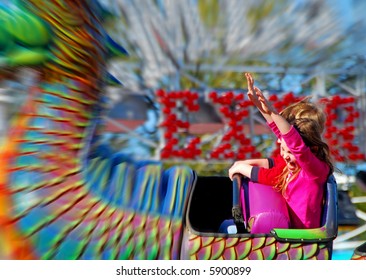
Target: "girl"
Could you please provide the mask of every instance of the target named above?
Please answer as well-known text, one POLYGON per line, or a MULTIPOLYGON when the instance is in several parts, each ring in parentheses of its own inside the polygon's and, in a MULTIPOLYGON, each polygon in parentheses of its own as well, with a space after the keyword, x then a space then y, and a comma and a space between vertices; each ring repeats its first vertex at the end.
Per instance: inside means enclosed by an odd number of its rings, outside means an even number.
MULTIPOLYGON (((235 162, 233 166, 238 166, 238 168, 246 168, 246 165, 250 165, 254 168, 251 169, 250 177, 249 177, 252 182, 267 185, 273 186, 277 185, 278 176, 282 173, 284 168, 286 164, 284 160, 280 154, 273 158, 251 159, 240 161, 235 162)), ((319 107, 314 104, 310 102, 310 98, 308 97, 302 100, 291 105, 287 107, 280 113, 282 117, 286 119, 290 124, 294 124, 295 120, 300 118, 305 119, 312 119, 320 125, 321 133, 324 131, 326 118, 324 113, 319 107)), ((276 135, 279 139, 280 135, 276 135)), ((279 143, 281 142, 278 140, 276 141, 279 143)))
MULTIPOLYGON (((276 181, 275 189, 281 191, 288 205, 291 223, 291 227, 296 228, 315 228, 320 226, 324 187, 328 177, 333 171, 333 165, 330 159, 329 148, 325 142, 321 138, 322 127, 320 123, 313 118, 302 118, 300 113, 294 115, 294 119, 290 123, 276 111, 258 88, 254 86, 254 80, 250 74, 246 74, 248 85, 248 97, 259 110, 272 130, 278 137, 280 142, 281 154, 285 162, 285 166, 282 172, 276 181)), ((229 177, 232 178, 235 173, 239 173, 245 176, 250 177, 253 166, 249 165, 234 165, 229 170, 229 177)))

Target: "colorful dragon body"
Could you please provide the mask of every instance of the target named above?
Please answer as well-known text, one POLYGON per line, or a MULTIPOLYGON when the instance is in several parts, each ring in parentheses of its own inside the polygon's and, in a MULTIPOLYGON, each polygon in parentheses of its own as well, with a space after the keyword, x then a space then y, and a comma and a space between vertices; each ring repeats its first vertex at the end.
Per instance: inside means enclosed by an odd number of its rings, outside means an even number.
MULTIPOLYGON (((0 38, 3 45, 2 60, 3 67, 14 67, 18 65, 39 65, 40 77, 38 86, 32 89, 16 120, 12 124, 10 134, 1 154, 1 219, 0 236, 1 248, 0 257, 7 259, 157 259, 177 259, 179 254, 185 196, 194 177, 193 172, 186 167, 177 167, 164 171, 160 163, 138 163, 128 162, 118 155, 95 152, 93 158, 89 157, 95 127, 99 116, 104 82, 108 76, 106 69, 106 61, 110 47, 106 43, 110 42, 96 13, 98 8, 94 2, 66 0, 43 1, 31 0, 22 3, 15 9, 13 5, 11 10, 2 9, 6 23, 0 31, 12 44, 3 44, 8 40, 0 38), (36 27, 36 36, 26 32, 36 27)), ((114 51, 118 50, 113 44, 114 51)))

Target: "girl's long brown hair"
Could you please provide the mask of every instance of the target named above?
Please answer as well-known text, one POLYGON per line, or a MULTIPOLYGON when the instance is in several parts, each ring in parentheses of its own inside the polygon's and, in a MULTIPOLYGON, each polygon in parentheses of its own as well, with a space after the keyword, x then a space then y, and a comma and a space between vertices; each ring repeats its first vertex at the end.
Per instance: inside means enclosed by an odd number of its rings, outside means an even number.
MULTIPOLYGON (((320 160, 326 163, 330 169, 330 175, 334 170, 334 166, 331 157, 329 147, 323 140, 321 136, 324 130, 326 117, 322 109, 313 103, 309 102, 309 98, 307 98, 286 108, 281 114, 290 124, 292 124, 299 133, 303 140, 306 146, 308 146, 314 155, 320 160)), ((284 196, 288 185, 297 175, 301 170, 299 169, 289 178, 290 171, 286 167, 278 177, 277 183, 274 187, 276 190, 281 191, 284 196)))

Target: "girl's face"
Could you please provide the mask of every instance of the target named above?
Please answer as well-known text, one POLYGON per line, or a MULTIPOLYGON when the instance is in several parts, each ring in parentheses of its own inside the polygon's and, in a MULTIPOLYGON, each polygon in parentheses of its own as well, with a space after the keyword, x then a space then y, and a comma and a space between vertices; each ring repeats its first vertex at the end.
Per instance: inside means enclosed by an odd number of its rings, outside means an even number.
POLYGON ((299 167, 297 163, 296 159, 287 146, 287 145, 284 140, 281 139, 280 142, 280 150, 281 155, 284 159, 290 172, 295 172, 299 167))

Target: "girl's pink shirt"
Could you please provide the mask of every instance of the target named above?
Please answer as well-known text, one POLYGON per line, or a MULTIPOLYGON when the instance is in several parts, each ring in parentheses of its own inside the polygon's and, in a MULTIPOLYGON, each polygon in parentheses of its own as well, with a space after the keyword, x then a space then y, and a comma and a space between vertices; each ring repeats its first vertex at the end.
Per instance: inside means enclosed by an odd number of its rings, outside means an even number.
POLYGON ((280 133, 275 123, 273 122, 268 124, 275 134, 284 140, 296 159, 298 164, 301 168, 298 176, 289 182, 287 189, 285 193, 285 198, 288 204, 291 222, 291 226, 295 228, 316 228, 320 226, 322 209, 322 204, 325 184, 329 174, 330 169, 327 163, 320 160, 311 152, 310 148, 306 146, 298 132, 292 125, 290 131, 285 134, 280 133))

